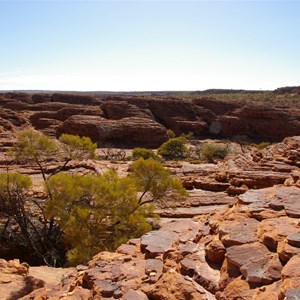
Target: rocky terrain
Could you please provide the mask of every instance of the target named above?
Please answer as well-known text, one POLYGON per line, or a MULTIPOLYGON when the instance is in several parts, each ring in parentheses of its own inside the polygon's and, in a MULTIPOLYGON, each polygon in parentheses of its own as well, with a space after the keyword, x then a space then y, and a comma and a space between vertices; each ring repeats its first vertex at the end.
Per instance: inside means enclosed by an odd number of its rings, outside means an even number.
MULTIPOLYGON (((150 299, 249 300, 289 300, 300 299, 300 127, 300 112, 293 108, 253 108, 237 103, 228 103, 206 99, 189 100, 165 99, 139 99, 135 96, 122 97, 86 96, 52 95, 4 94, 1 99, 0 126, 1 152, 10 147, 15 133, 21 128, 30 125, 55 137, 64 132, 75 133, 91 136, 96 142, 117 144, 124 140, 133 146, 140 141, 144 145, 154 147, 166 139, 166 129, 170 128, 178 133, 192 131, 197 137, 234 137, 238 135, 267 140, 284 140, 260 150, 250 145, 227 142, 233 151, 225 160, 214 164, 202 164, 185 161, 168 162, 164 163, 183 183, 189 193, 188 199, 184 202, 156 207, 156 212, 162 217, 154 224, 157 229, 146 234, 139 239, 133 239, 118 248, 116 252, 101 252, 85 265, 80 265, 73 269, 55 269, 47 267, 31 267, 16 260, 0 260, 0 294, 3 299, 129 299, 150 299)), ((117 168, 119 173, 127 173, 128 162, 88 161, 73 164, 74 169, 80 172, 97 172, 110 167, 117 168)), ((35 168, 26 171, 35 181, 37 194, 39 191, 39 179, 35 168)), ((1 156, 0 166, 5 170, 5 157, 1 156)), ((11 166, 22 171, 23 166, 11 166)), ((49 168, 56 167, 49 163, 49 168)))
MULTIPOLYGON (((167 138, 166 130, 171 129, 178 135, 191 132, 198 138, 210 137, 215 138, 246 138, 258 141, 280 141, 287 136, 295 136, 300 134, 300 110, 298 104, 294 107, 283 105, 279 102, 272 105, 270 103, 258 104, 254 102, 218 100, 218 94, 214 97, 195 94, 192 98, 181 98, 164 95, 136 95, 116 96, 101 94, 97 95, 53 93, 43 93, 0 93, 0 142, 4 148, 11 142, 11 133, 21 126, 31 125, 35 128, 53 136, 58 136, 63 133, 69 133, 89 136, 100 145, 109 143, 116 145, 157 147, 167 138), (11 132, 8 141, 7 137, 7 131, 11 132)), ((269 97, 276 98, 278 91, 269 97)))

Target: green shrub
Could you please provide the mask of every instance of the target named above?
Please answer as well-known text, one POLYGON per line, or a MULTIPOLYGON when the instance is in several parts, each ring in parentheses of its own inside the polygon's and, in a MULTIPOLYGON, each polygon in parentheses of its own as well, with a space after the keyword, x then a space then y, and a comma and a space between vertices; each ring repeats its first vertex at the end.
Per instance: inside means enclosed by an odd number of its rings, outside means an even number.
POLYGON ((162 156, 163 158, 168 159, 181 159, 185 158, 189 155, 189 151, 187 147, 184 145, 188 142, 187 141, 185 137, 181 136, 182 137, 178 137, 170 139, 162 144, 158 149, 158 154, 162 156))
POLYGON ((204 144, 201 148, 201 154, 202 158, 208 162, 213 162, 216 160, 223 160, 230 152, 230 148, 229 150, 228 146, 220 145, 221 144, 206 143, 208 144, 204 144))
POLYGON ((75 159, 79 160, 88 159, 93 159, 97 156, 95 156, 95 151, 97 147, 97 144, 92 142, 90 138, 88 137, 80 137, 77 135, 66 134, 62 134, 59 138, 59 140, 62 144, 63 155, 67 157, 65 158, 71 160, 75 159))
POLYGON ((256 147, 260 150, 261 150, 271 145, 271 143, 269 142, 262 142, 256 145, 256 147))
POLYGON ((132 156, 134 160, 136 160, 140 158, 147 159, 151 158, 155 160, 158 160, 158 157, 152 150, 144 148, 134 148, 132 152, 132 156))
POLYGON ((175 132, 170 129, 169 128, 166 132, 169 140, 170 139, 171 139, 176 137, 175 133, 173 133, 175 132))

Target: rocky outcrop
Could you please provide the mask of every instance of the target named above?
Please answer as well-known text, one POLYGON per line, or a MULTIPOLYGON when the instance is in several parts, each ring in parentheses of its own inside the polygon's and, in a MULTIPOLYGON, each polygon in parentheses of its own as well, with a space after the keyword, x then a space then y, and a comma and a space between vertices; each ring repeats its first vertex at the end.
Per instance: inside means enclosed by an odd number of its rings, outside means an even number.
POLYGON ((220 118, 222 136, 227 137, 242 135, 248 136, 253 139, 257 139, 271 141, 280 141, 288 135, 289 136, 299 135, 299 117, 300 109, 278 108, 264 106, 260 107, 252 106, 247 105, 237 109, 228 114, 225 115, 220 118))
POLYGON ((192 132, 196 136, 206 135, 208 124, 199 116, 197 114, 192 103, 187 101, 175 100, 168 101, 168 100, 159 100, 155 101, 149 101, 149 108, 156 120, 167 128, 172 130, 179 135, 183 133, 187 133, 192 132))
POLYGON ((99 105, 101 102, 97 99, 95 97, 82 95, 74 94, 68 94, 54 93, 51 97, 51 101, 54 102, 60 102, 73 104, 90 105, 99 105))
MULTIPOLYGON (((178 135, 191 132, 197 137, 226 137, 233 138, 242 136, 255 140, 279 141, 286 137, 300 134, 300 110, 296 108, 251 105, 238 102, 228 102, 205 96, 190 100, 158 95, 151 95, 138 97, 133 95, 125 96, 120 95, 112 97, 103 95, 98 97, 93 94, 67 93, 8 93, 0 95, 0 105, 4 108, 12 110, 27 120, 31 116, 32 123, 35 127, 53 135, 59 126, 57 120, 64 121, 73 115, 95 115, 95 110, 91 109, 101 106, 104 112, 103 117, 109 120, 121 120, 125 118, 140 118, 155 121, 162 126, 173 131, 178 135), (48 112, 56 112, 43 117, 39 113, 44 114, 48 112), (72 108, 74 112, 67 113, 67 108, 72 108), (64 112, 57 112, 64 108, 64 112), (35 111, 36 115, 32 116, 35 111)), ((164 140, 165 134, 161 133, 160 140, 164 140)))
POLYGON ((167 139, 166 130, 163 126, 153 120, 134 117, 123 118, 119 120, 109 120, 104 118, 93 116, 86 116, 74 115, 66 120, 58 130, 57 133, 58 136, 63 133, 76 134, 89 137, 100 145, 110 144, 117 145, 137 146, 156 147, 161 144, 167 139))
POLYGON ((149 109, 145 109, 141 108, 136 105, 131 104, 126 101, 106 101, 101 105, 101 109, 102 109, 107 119, 116 120, 118 120, 124 118, 132 117, 149 118, 154 119, 153 115, 152 114, 149 109))

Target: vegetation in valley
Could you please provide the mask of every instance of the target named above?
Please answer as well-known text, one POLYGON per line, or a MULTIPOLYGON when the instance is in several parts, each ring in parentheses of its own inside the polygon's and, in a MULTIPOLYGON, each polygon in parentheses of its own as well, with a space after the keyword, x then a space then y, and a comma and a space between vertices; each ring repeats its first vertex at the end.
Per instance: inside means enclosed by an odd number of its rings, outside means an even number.
POLYGON ((220 144, 212 143, 206 143, 202 145, 200 154, 203 159, 204 160, 210 163, 214 162, 218 160, 223 160, 230 152, 230 150, 228 146, 220 144))
POLYGON ((187 146, 186 147, 187 141, 187 140, 185 136, 179 136, 181 137, 177 137, 171 138, 167 141, 162 144, 158 149, 158 154, 162 156, 164 159, 171 160, 182 159, 187 158, 189 154, 189 150, 187 146))

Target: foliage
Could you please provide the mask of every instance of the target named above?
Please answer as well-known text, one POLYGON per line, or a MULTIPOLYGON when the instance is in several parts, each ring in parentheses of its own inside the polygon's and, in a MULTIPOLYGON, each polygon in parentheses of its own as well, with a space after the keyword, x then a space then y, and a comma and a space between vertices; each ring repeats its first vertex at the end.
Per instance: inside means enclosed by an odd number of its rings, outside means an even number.
POLYGON ((6 192, 18 189, 18 190, 23 191, 28 190, 31 186, 32 182, 29 176, 16 172, 13 172, 9 173, 0 173, 0 192, 6 192))
POLYGON ((159 158, 151 149, 141 148, 134 148, 132 152, 132 156, 134 160, 136 160, 140 158, 147 159, 151 158, 155 160, 158 160, 159 158))
POLYGON ((256 147, 260 150, 261 150, 271 145, 271 143, 269 142, 262 142, 256 145, 256 147))
POLYGON ((12 149, 10 153, 12 155, 20 162, 28 162, 32 161, 40 164, 41 162, 49 157, 53 156, 57 153, 58 149, 56 143, 52 140, 43 134, 39 132, 32 129, 26 129, 19 132, 17 136, 17 140, 12 149))
POLYGON ((130 166, 130 176, 134 181, 138 191, 141 193, 139 200, 139 204, 142 205, 146 203, 150 203, 156 201, 163 201, 169 198, 175 201, 186 197, 187 193, 180 182, 175 178, 171 176, 169 170, 165 169, 162 164, 150 158, 150 159, 145 160, 142 158, 133 162, 130 166), (144 197, 146 198, 144 201, 144 197))
POLYGON ((95 151, 97 147, 97 144, 92 142, 90 138, 88 137, 79 137, 78 135, 62 134, 59 138, 59 140, 62 144, 62 148, 63 152, 67 159, 68 160, 73 160, 75 159, 80 160, 87 159, 91 159, 95 158, 95 151))
POLYGON ((175 132, 170 129, 169 128, 166 132, 166 133, 168 137, 168 139, 171 139, 176 137, 175 133, 173 133, 175 132))
MULTIPOLYGON (((11 210, 10 215, 6 215, 8 227, 11 218, 14 218, 20 227, 21 231, 25 238, 26 249, 38 258, 38 263, 42 262, 53 265, 60 261, 64 260, 63 246, 61 243, 62 237, 60 228, 53 217, 49 218, 45 215, 44 207, 44 203, 22 193, 21 186, 20 175, 9 176, 10 181, 15 178, 19 179, 14 181, 15 185, 7 185, 6 193, 10 203, 16 203, 11 210), (40 219, 30 213, 30 210, 34 208, 41 218, 40 219)), ((46 191, 46 202, 53 200, 51 191, 48 185, 49 178, 65 169, 68 163, 74 159, 84 159, 94 157, 94 153, 96 146, 89 138, 69 135, 63 135, 60 139, 60 144, 41 133, 32 129, 26 129, 19 132, 17 136, 17 140, 9 154, 14 157, 17 161, 33 163, 37 164, 44 180, 46 191), (46 168, 47 161, 55 159, 59 167, 51 172, 46 168)))
POLYGON ((23 194, 30 189, 32 183, 30 177, 16 172, 11 173, 7 172, 8 173, 0 173, 0 214, 8 216, 15 216, 18 212, 22 205, 20 202, 23 194))
POLYGON ((189 152, 188 148, 184 145, 188 142, 184 136, 174 138, 170 139, 162 144, 158 149, 158 154, 162 156, 163 158, 168 159, 182 159, 187 157, 189 152))
POLYGON ((6 242, 9 244, 13 241, 16 247, 28 251, 31 255, 31 259, 36 263, 45 263, 53 265, 64 263, 64 255, 57 254, 61 251, 60 245, 61 233, 57 227, 53 226, 51 232, 50 236, 48 224, 44 218, 43 208, 40 205, 34 198, 28 197, 27 192, 31 186, 31 180, 28 176, 17 173, 11 173, 9 172, 0 174, 0 216, 5 222, 1 232, 1 242, 4 246, 6 242), (19 231, 11 230, 10 225, 14 225, 18 223, 19 231), (40 218, 36 218, 35 214, 38 210, 40 214, 40 218))
POLYGON ((73 264, 85 261, 98 252, 105 249, 113 250, 121 243, 130 238, 139 236, 151 229, 150 225, 146 222, 145 215, 151 211, 151 207, 141 207, 138 202, 135 185, 131 178, 127 177, 120 178, 115 171, 110 170, 98 176, 90 175, 86 176, 78 175, 73 176, 63 173, 58 174, 50 178, 48 184, 51 190, 52 198, 47 204, 47 213, 48 217, 55 217, 63 231, 66 242, 71 246, 68 255, 69 262, 73 264))
POLYGON ((216 160, 223 160, 230 152, 230 150, 228 146, 226 146, 218 144, 210 143, 205 143, 201 148, 201 154, 202 158, 209 162, 213 162, 216 160))

